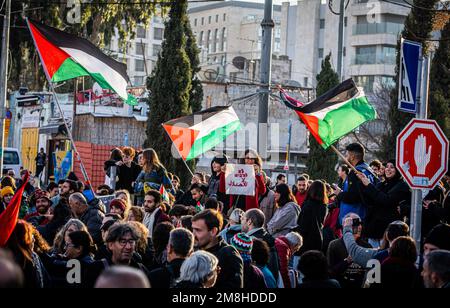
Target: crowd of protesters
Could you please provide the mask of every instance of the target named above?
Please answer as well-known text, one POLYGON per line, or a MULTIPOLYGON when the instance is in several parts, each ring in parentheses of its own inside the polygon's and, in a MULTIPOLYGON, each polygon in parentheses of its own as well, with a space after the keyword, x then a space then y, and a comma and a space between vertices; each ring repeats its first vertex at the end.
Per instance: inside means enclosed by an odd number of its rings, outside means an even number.
MULTIPOLYGON (((33 183, 28 183, 23 196, 18 222, 4 246, 0 248, 0 287, 55 288, 104 288, 117 287, 156 288, 244 288, 261 290, 265 288, 384 288, 450 288, 450 174, 433 190, 424 197, 422 226, 423 244, 420 248, 410 234, 411 191, 396 168, 395 161, 365 163, 365 149, 358 143, 347 145, 346 157, 351 166, 341 165, 337 168, 336 183, 311 178, 306 174, 298 175, 296 184, 290 188, 284 175, 279 175, 274 186, 264 171, 262 160, 256 151, 247 149, 242 163, 255 166, 255 196, 226 195, 225 190, 225 171, 228 158, 222 154, 211 161, 211 174, 195 173, 190 183, 181 183, 179 177, 166 171, 153 148, 137 154, 133 148, 114 149, 104 167, 106 184, 94 189, 80 181, 73 174, 57 183, 50 182, 44 189, 33 183), (378 261, 380 273, 379 280, 367 279, 374 260, 378 261), (78 260, 80 272, 70 280, 73 260, 78 260), (100 200, 103 195, 114 195, 114 199, 106 205, 100 200)), ((11 174, 2 177, 0 215, 7 209, 22 180, 11 174)))

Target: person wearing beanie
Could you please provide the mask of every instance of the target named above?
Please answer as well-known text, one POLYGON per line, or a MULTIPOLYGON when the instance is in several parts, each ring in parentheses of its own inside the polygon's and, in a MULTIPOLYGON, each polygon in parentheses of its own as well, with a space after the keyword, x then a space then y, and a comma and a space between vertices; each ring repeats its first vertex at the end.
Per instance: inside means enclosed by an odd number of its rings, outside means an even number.
POLYGON ((265 280, 264 275, 260 269, 256 266, 252 264, 252 255, 251 255, 253 244, 253 239, 245 233, 238 233, 231 238, 230 243, 240 254, 243 260, 244 264, 244 289, 262 289, 267 288, 267 284, 265 280))
POLYGON ((226 227, 221 231, 220 236, 229 244, 231 244, 231 240, 233 236, 241 232, 242 232, 241 220, 243 216, 245 213, 240 209, 235 209, 231 214, 226 227))
POLYGON ((8 186, 7 186, 3 188, 2 188, 0 192, 1 197, 0 210, 0 214, 4 211, 11 201, 11 200, 14 195, 14 191, 12 187, 8 186))
POLYGON ((225 166, 228 162, 228 157, 225 155, 219 155, 214 157, 211 163, 211 177, 208 183, 209 189, 208 187, 207 197, 215 197, 219 201, 224 202, 224 209, 223 213, 227 213, 229 208, 227 200, 226 195, 220 192, 220 180, 221 178, 225 179, 225 171, 224 173, 225 166))
POLYGON ((110 213, 121 215, 122 219, 125 219, 129 210, 128 208, 127 210, 127 204, 121 199, 115 199, 111 201, 110 206, 110 213))
POLYGON ((384 232, 390 223, 397 220, 403 220, 399 213, 398 209, 404 204, 409 204, 411 200, 411 192, 408 186, 397 169, 395 160, 390 160, 386 163, 385 172, 385 181, 379 183, 375 185, 370 182, 367 176, 362 173, 357 175, 363 184, 362 193, 368 205, 367 213, 363 223, 363 237, 368 238, 371 245, 374 249, 380 247, 384 232))
POLYGON ((30 199, 30 203, 31 207, 36 209, 35 212, 29 214, 24 217, 24 221, 25 220, 30 223, 35 227, 47 225, 50 221, 49 218, 50 213, 49 210, 52 204, 49 192, 40 189, 36 189, 34 193, 30 199))
POLYGON ((450 225, 446 224, 439 224, 432 229, 426 236, 424 242, 424 250, 423 254, 425 258, 430 252, 436 250, 450 250, 450 225))

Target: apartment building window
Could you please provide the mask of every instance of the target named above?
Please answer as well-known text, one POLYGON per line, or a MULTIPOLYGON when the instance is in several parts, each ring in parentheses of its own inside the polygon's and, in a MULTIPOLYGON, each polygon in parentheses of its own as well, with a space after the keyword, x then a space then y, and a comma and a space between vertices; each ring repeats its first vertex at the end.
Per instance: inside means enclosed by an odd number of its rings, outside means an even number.
POLYGON ((207 43, 208 53, 212 52, 213 41, 212 38, 212 31, 210 30, 208 30, 208 36, 207 40, 208 39, 207 43))
POLYGON ((361 64, 375 64, 376 62, 376 46, 365 46, 363 47, 356 47, 356 54, 354 64, 360 65, 361 64))
POLYGON ((198 22, 197 18, 195 19, 194 20, 194 26, 196 27, 198 22))
POLYGON ((135 76, 135 86, 140 86, 144 85, 144 76, 135 76))
POLYGON ((221 59, 221 65, 224 66, 225 66, 226 62, 226 60, 225 56, 222 56, 221 59))
POLYGON ((319 48, 318 51, 318 55, 319 59, 323 59, 324 53, 324 49, 323 48, 319 48))
POLYGON ((226 14, 224 12, 223 16, 223 20, 225 23, 226 19, 226 14))
POLYGON ((363 87, 365 92, 368 93, 373 93, 374 86, 375 76, 371 75, 364 75, 360 76, 353 76, 353 78, 358 87, 363 87))
POLYGON ((202 30, 199 35, 199 41, 198 39, 199 45, 199 46, 203 46, 204 41, 203 43, 204 37, 204 33, 202 30))
POLYGON ((227 47, 227 30, 228 29, 224 28, 222 30, 222 42, 221 51, 226 51, 227 47))
POLYGON ((144 60, 136 59, 135 60, 135 71, 140 72, 145 72, 145 65, 144 60))
POLYGON ((308 77, 304 77, 304 87, 308 87, 308 77))
POLYGON ((274 52, 277 53, 281 51, 281 43, 279 39, 276 39, 274 43, 274 52))
POLYGON ((219 21, 219 15, 216 15, 216 23, 220 22, 219 21))
POLYGON ((201 25, 204 25, 204 17, 202 17, 201 20, 201 25))
POLYGON ((153 47, 153 53, 152 55, 156 57, 159 56, 160 53, 162 49, 162 47, 163 46, 159 45, 154 44, 153 47))
POLYGON ((136 43, 136 45, 135 49, 136 55, 144 56, 143 55, 145 54, 146 48, 146 44, 144 43, 136 43))
POLYGON ((138 26, 136 36, 137 34, 137 38, 141 39, 145 39, 146 37, 146 28, 145 28, 142 26, 138 26))
POLYGON ((278 39, 276 38, 280 39, 281 37, 281 28, 279 27, 278 26, 275 30, 275 38, 278 39))
POLYGON ((347 27, 348 18, 346 17, 344 17, 344 27, 347 27))
POLYGON ((325 27, 325 19, 320 19, 320 29, 324 29, 325 27))
POLYGON ((219 50, 220 42, 219 29, 215 29, 215 37, 214 52, 220 51, 219 50))
POLYGON ((162 28, 154 28, 154 39, 157 40, 162 40, 164 35, 164 29, 162 28))
POLYGON ((212 16, 209 16, 208 19, 208 23, 211 24, 212 20, 212 16))

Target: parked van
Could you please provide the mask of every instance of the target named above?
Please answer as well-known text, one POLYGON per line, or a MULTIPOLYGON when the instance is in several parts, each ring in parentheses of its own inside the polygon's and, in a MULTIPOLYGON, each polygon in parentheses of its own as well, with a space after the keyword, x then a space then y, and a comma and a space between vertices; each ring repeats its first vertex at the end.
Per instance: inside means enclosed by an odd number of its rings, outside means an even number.
POLYGON ((5 148, 3 154, 3 171, 2 175, 7 173, 7 171, 11 169, 15 171, 16 177, 20 177, 20 169, 22 165, 21 157, 18 149, 12 148, 5 148))

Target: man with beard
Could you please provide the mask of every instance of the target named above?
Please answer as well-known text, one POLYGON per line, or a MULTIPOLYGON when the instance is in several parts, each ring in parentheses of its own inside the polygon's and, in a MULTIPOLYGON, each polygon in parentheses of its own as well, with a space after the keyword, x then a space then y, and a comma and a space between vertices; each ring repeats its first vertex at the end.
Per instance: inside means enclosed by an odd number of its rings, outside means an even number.
POLYGON ((197 248, 204 250, 215 255, 218 259, 221 270, 216 283, 215 287, 219 289, 224 288, 243 288, 243 270, 244 268, 243 261, 239 253, 234 247, 229 245, 218 235, 223 226, 223 219, 222 214, 215 210, 208 209, 199 213, 192 218, 192 226, 197 248))
POLYGON ((78 185, 75 181, 67 179, 63 182, 61 186, 59 195, 57 195, 51 199, 52 203, 52 206, 55 207, 59 202, 61 198, 65 198, 68 200, 71 194, 78 192, 78 185))
POLYGON ((442 288, 446 289, 450 288, 450 251, 446 250, 435 250, 426 255, 423 267, 422 275, 424 282, 425 288, 442 288))
POLYGON ((33 213, 29 214, 23 218, 28 222, 32 224, 36 227, 40 226, 44 226, 49 223, 49 214, 50 216, 49 210, 52 204, 50 198, 50 194, 46 191, 37 189, 31 197, 30 205, 37 210, 33 213))
POLYGON ((305 201, 307 193, 308 187, 308 179, 306 176, 302 175, 297 180, 297 191, 295 195, 296 200, 298 205, 301 207, 302 207, 304 201, 305 201))
POLYGON ((145 194, 144 203, 143 207, 145 212, 143 223, 147 228, 151 237, 153 236, 153 233, 157 225, 163 222, 171 222, 170 217, 163 212, 160 207, 162 202, 162 198, 159 192, 154 190, 150 190, 145 194))

